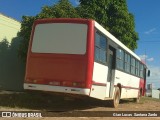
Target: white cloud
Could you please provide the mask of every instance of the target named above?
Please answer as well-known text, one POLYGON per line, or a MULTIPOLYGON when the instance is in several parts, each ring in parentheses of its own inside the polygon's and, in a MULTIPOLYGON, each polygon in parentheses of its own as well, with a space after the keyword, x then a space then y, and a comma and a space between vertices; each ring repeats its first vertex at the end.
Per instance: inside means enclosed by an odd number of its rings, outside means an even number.
POLYGON ((154 61, 154 59, 153 57, 148 59, 146 60, 150 62, 154 61))
POLYGON ((139 55, 139 57, 143 60, 147 59, 149 57, 146 55, 139 55))
POLYGON ((154 58, 152 57, 150 58, 146 55, 139 55, 139 56, 143 62, 147 61, 150 62, 154 61, 154 58))
POLYGON ((143 33, 147 34, 150 34, 154 32, 155 30, 156 32, 156 28, 153 28, 149 30, 143 33))

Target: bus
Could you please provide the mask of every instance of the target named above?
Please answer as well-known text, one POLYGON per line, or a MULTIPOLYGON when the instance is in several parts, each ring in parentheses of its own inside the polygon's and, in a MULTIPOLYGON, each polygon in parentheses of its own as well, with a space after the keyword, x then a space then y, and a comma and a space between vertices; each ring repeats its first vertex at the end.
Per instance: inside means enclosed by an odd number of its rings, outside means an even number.
POLYGON ((36 90, 56 93, 71 94, 77 96, 87 96, 98 99, 103 100, 110 100, 113 107, 118 107, 120 99, 131 98, 138 102, 141 96, 144 96, 145 92, 146 76, 146 66, 137 55, 123 44, 121 42, 94 20, 89 19, 73 18, 47 18, 45 19, 39 19, 34 22, 32 29, 28 51, 27 58, 25 78, 24 85, 24 90, 36 90))

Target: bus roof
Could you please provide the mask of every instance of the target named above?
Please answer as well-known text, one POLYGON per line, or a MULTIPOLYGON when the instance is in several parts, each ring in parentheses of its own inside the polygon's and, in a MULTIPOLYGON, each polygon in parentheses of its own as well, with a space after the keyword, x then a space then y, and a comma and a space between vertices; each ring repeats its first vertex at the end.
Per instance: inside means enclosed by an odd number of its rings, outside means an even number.
POLYGON ((121 42, 115 37, 105 29, 98 23, 95 21, 95 27, 99 30, 104 34, 108 36, 111 40, 117 44, 123 49, 125 50, 132 55, 137 59, 140 61, 141 61, 140 57, 138 56, 132 51, 121 42))

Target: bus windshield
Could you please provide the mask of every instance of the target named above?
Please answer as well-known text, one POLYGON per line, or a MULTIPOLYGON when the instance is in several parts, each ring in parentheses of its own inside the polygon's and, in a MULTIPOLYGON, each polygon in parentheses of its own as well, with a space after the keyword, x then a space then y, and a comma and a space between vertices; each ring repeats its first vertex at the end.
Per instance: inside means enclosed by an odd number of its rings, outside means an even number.
POLYGON ((87 35, 87 24, 65 23, 46 23, 44 24, 40 24, 36 25, 33 38, 32 46, 31 51, 34 53, 48 53, 65 54, 80 54, 82 55, 86 53, 87 35))

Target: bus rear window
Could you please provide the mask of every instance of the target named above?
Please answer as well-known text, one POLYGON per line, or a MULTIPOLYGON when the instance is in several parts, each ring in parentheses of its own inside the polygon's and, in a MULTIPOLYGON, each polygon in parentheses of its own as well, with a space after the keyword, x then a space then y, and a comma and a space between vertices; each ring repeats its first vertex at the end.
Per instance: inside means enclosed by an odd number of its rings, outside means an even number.
POLYGON ((85 24, 66 23, 46 23, 44 24, 40 24, 36 25, 33 38, 32 46, 31 51, 34 53, 49 53, 66 54, 85 54, 86 52, 87 34, 87 25, 85 24))

